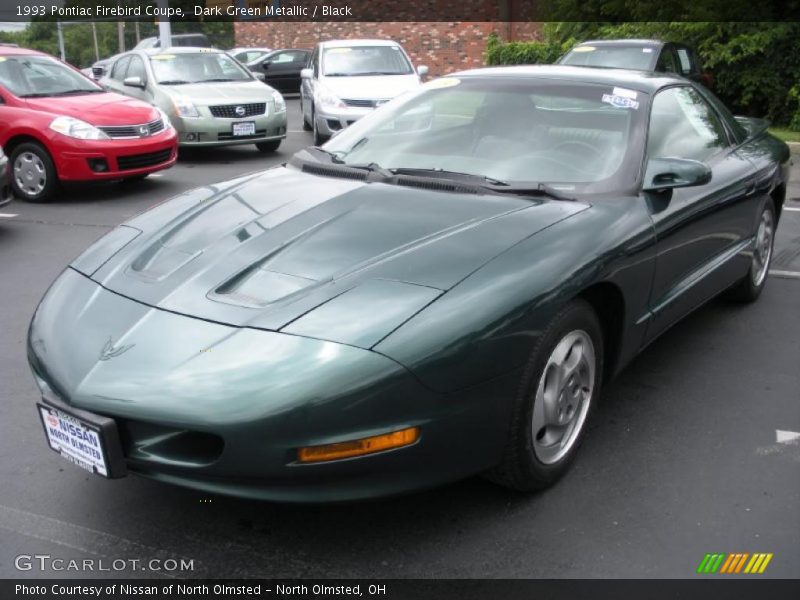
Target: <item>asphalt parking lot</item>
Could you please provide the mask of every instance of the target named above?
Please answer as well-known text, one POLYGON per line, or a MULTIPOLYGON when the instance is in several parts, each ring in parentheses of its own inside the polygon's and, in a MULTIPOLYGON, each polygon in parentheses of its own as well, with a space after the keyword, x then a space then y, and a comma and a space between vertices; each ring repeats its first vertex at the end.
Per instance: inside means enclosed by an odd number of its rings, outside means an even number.
MULTIPOLYGON (((36 305, 53 278, 83 249, 118 223, 181 191, 278 164, 312 140, 301 128, 297 100, 289 100, 289 137, 275 155, 263 155, 250 146, 193 153, 169 170, 136 184, 112 184, 66 190, 57 202, 40 206, 16 201, 0 210, 0 577, 42 577, 40 570, 17 571, 15 556, 40 554, 66 559, 193 559, 194 570, 169 574, 194 577, 520 577, 543 578, 624 577, 690 578, 707 552, 767 552, 775 554, 763 578, 800 576, 800 439, 790 439, 800 426, 800 154, 795 155, 794 180, 778 232, 772 276, 760 301, 747 307, 714 300, 652 344, 606 391, 576 466, 556 488, 532 496, 518 495, 476 478, 425 493, 377 502, 328 506, 287 506, 214 497, 136 477, 113 481, 90 476, 63 461, 47 448, 34 405, 38 395, 25 359, 25 332, 36 305)), ((93 574, 46 570, 44 576, 89 576, 93 574)), ((118 574, 160 577, 165 573, 126 570, 118 574)))

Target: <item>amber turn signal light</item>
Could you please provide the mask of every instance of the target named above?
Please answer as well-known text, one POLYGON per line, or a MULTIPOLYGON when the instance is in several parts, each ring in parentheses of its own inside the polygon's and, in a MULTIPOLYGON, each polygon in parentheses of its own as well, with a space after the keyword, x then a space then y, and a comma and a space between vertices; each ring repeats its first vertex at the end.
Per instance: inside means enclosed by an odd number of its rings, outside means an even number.
POLYGON ((307 463, 329 461, 376 453, 413 444, 419 439, 419 427, 412 427, 390 433, 344 442, 302 448, 298 449, 298 460, 302 463, 307 463))

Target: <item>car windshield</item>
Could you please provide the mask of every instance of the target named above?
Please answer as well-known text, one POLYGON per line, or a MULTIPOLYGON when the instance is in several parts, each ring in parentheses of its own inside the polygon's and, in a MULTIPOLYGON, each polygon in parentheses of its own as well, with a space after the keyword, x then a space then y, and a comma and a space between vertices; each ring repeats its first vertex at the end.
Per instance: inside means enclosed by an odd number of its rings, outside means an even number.
POLYGON ((166 52, 149 56, 156 81, 160 83, 168 84, 176 82, 185 83, 191 83, 237 81, 252 81, 252 76, 232 58, 225 53, 217 52, 173 53, 166 52))
POLYGON ((436 80, 385 105, 341 132, 322 148, 333 155, 333 161, 351 165, 376 165, 388 170, 424 169, 432 175, 437 171, 458 173, 501 181, 515 186, 537 183, 557 185, 559 189, 589 192, 621 189, 634 179, 641 160, 641 143, 634 133, 641 130, 647 105, 646 94, 618 87, 580 83, 571 84, 556 80, 510 77, 451 77, 436 80))
POLYGON ((398 75, 412 74, 413 70, 402 50, 397 46, 354 46, 352 47, 337 47, 325 49, 323 53, 322 68, 322 74, 329 77, 342 76, 398 75))
POLYGON ((0 84, 16 96, 23 97, 40 97, 66 95, 75 95, 104 92, 102 88, 84 75, 68 67, 52 57, 31 55, 29 56, 0 56, 0 84))
POLYGON ((615 46, 611 47, 583 45, 574 48, 561 59, 560 64, 578 66, 614 68, 638 70, 652 70, 654 62, 654 57, 658 54, 657 49, 651 46, 615 46))

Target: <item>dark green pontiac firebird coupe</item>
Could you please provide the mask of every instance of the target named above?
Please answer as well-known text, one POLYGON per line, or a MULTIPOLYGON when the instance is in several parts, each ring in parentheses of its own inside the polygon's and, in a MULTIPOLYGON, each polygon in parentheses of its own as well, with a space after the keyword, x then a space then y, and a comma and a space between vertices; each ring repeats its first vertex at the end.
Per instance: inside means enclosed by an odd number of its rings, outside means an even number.
POLYGON ((745 300, 756 300, 765 283, 787 183, 789 150, 754 119, 735 118, 707 89, 679 77, 614 70, 539 66, 475 70, 436 80, 381 107, 322 146, 298 152, 287 165, 185 193, 114 229, 70 265, 43 298, 30 327, 28 353, 43 399, 37 406, 49 445, 77 465, 111 478, 131 472, 211 492, 285 501, 330 501, 399 493, 481 473, 521 491, 543 488, 563 474, 574 458, 603 385, 641 349, 687 313, 723 291, 745 300))

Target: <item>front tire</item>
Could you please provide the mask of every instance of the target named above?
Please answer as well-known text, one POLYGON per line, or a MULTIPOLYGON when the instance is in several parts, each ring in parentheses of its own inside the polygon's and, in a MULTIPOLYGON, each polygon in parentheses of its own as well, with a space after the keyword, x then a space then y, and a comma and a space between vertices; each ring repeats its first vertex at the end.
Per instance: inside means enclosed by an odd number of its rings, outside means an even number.
POLYGON ((305 116, 305 112, 302 99, 302 92, 301 95, 301 113, 302 127, 304 131, 312 131, 312 127, 307 121, 305 116))
POLYGON ((765 287, 772 258, 776 225, 775 209, 771 201, 768 201, 762 210, 755 238, 751 263, 747 273, 742 279, 729 290, 728 297, 735 301, 746 303, 750 303, 757 300, 765 287))
POLYGON ((259 142, 255 144, 256 147, 260 152, 267 153, 275 152, 281 144, 281 140, 273 140, 271 141, 259 142))
POLYGON ((315 111, 312 104, 311 116, 312 122, 313 137, 313 141, 315 146, 319 146, 323 144, 328 138, 319 132, 316 118, 315 111))
POLYGON ((511 426, 502 462, 487 474, 490 479, 504 486, 521 491, 533 491, 549 487, 565 474, 572 462, 583 439, 587 423, 600 394, 604 361, 602 328, 593 308, 583 300, 575 300, 566 305, 547 325, 530 357, 513 410, 511 426))
POLYGON ((35 142, 27 142, 16 147, 11 154, 11 185, 18 198, 31 202, 46 202, 51 199, 59 187, 59 181, 55 166, 47 150, 41 145, 35 142))

